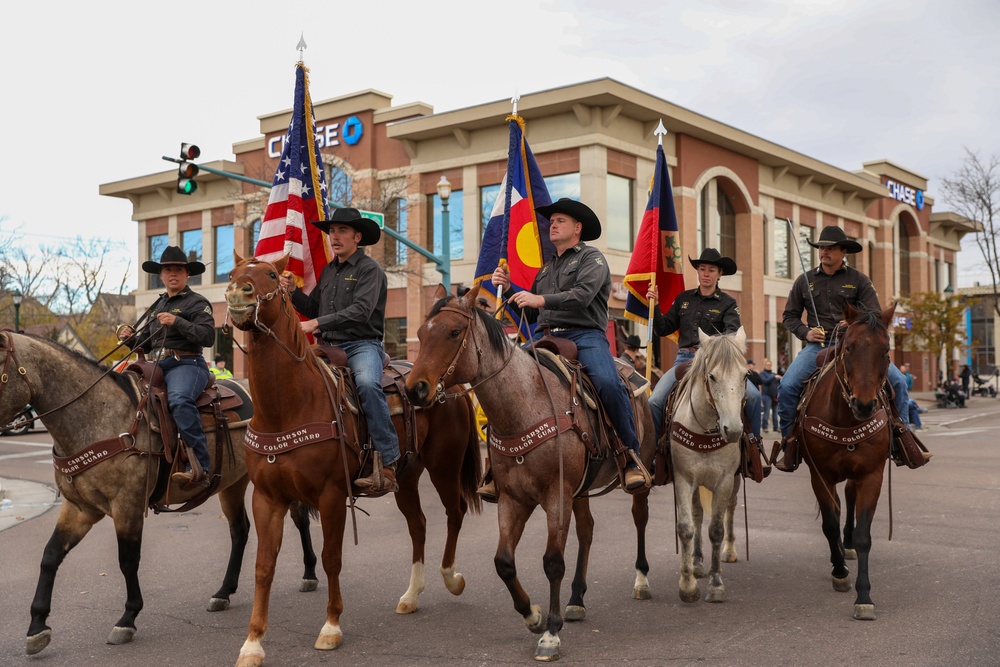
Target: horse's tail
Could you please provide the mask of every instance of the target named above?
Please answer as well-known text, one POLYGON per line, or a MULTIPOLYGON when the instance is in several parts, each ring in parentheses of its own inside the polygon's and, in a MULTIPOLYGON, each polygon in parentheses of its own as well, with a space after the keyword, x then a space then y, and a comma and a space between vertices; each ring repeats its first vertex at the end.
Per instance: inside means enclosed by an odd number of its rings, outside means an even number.
POLYGON ((464 395, 462 399, 466 407, 470 426, 468 430, 468 438, 461 469, 461 489, 462 495, 471 513, 479 514, 481 510, 481 500, 477 492, 482 474, 482 460, 480 454, 479 434, 477 426, 475 406, 469 395, 464 395))

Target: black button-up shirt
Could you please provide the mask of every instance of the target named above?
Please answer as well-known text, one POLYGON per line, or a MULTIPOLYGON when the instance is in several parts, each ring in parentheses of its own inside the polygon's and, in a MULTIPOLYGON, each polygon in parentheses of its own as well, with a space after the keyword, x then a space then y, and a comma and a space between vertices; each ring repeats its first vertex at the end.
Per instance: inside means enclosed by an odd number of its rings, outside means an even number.
POLYGON ((708 296, 701 295, 700 287, 679 293, 665 315, 655 314, 653 324, 653 331, 659 337, 679 332, 678 344, 680 348, 698 347, 700 342, 698 331, 700 329, 709 335, 736 333, 741 325, 740 310, 734 298, 717 288, 714 293, 708 296))
POLYGON ((364 248, 360 248, 343 263, 336 257, 323 270, 317 285, 308 296, 297 289, 292 295, 292 303, 299 312, 306 317, 317 320, 324 341, 336 343, 367 339, 384 339, 385 309, 387 297, 387 279, 384 271, 377 261, 366 255, 364 248))
POLYGON ((783 314, 783 323, 786 329, 801 340, 805 340, 810 327, 822 326, 829 336, 838 322, 844 319, 844 304, 848 303, 858 310, 871 310, 881 312, 877 291, 868 277, 845 263, 831 276, 818 267, 800 275, 793 284, 783 314), (809 295, 811 289, 818 316, 818 322, 809 295), (802 322, 802 312, 807 313, 808 325, 802 322))
MULTIPOLYGON (((537 273, 530 292, 545 297, 545 305, 539 309, 524 308, 524 316, 529 321, 548 325, 553 328, 590 328, 606 331, 608 323, 608 302, 611 287, 610 270, 606 260, 600 250, 581 242, 547 261, 537 273)), ((507 295, 513 295, 512 291, 508 289, 507 295)))
POLYGON ((148 353, 154 348, 166 348, 203 354, 203 348, 212 346, 215 341, 215 324, 211 303, 203 296, 186 287, 174 297, 170 297, 164 292, 153 305, 151 318, 147 332, 139 335, 134 340, 142 339, 146 341, 139 347, 148 353), (154 315, 167 311, 176 317, 175 323, 165 328, 154 315))

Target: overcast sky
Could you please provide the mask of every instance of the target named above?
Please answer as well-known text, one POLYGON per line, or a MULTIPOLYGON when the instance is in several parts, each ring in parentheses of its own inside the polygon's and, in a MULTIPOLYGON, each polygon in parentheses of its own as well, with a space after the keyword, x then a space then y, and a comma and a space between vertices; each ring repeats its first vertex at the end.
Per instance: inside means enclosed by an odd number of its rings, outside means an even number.
MULTIPOLYGON (((137 233, 129 201, 98 196, 98 185, 169 169, 159 156, 174 154, 182 140, 200 145, 203 161, 232 158, 231 144, 259 136, 258 116, 291 107, 298 37, 304 33, 314 101, 372 88, 392 95, 394 104, 424 101, 441 112, 607 76, 832 165, 854 171, 866 161, 885 158, 927 177, 937 211, 949 208, 940 193, 940 179, 956 172, 968 147, 985 155, 1000 155, 1000 3, 995 0, 797 0, 652 0, 508 0, 492 3, 473 0, 316 2, 273 3, 261 1, 178 3, 99 2, 79 3, 38 1, 6 5, 0 28, 0 108, 5 158, 0 163, 0 231, 25 243, 54 242, 80 235, 114 239, 123 255, 136 256, 137 233)), ((980 259, 974 248, 960 255, 960 285, 972 284, 980 259)))

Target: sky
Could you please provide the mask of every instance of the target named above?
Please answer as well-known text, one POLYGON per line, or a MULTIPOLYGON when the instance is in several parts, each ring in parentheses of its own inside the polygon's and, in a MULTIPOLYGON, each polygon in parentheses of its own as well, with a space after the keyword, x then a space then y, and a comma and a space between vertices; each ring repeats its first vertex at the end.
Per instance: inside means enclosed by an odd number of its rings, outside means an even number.
MULTIPOLYGON (((291 108, 298 38, 304 36, 314 102, 372 88, 391 95, 395 105, 421 101, 442 112, 595 79, 608 77, 839 168, 859 171, 863 162, 885 158, 928 178, 936 212, 949 209, 940 191, 941 179, 956 174, 970 149, 985 157, 1000 154, 1000 38, 1000 3, 993 0, 681 0, 509 0, 493 3, 465 0, 272 3, 259 0, 146 3, 111 1, 78 3, 39 1, 6 6, 0 28, 0 113, 5 159, 0 160, 0 233, 26 245, 63 242, 78 237, 108 239, 116 257, 136 257, 137 232, 128 200, 98 196, 98 185, 172 169, 160 156, 174 154, 183 140, 201 146, 203 162, 232 158, 232 144, 259 136, 258 116, 291 108)), ((989 279, 971 237, 959 259, 959 286, 989 279)), ((136 285, 137 268, 133 259, 129 284, 136 285)))

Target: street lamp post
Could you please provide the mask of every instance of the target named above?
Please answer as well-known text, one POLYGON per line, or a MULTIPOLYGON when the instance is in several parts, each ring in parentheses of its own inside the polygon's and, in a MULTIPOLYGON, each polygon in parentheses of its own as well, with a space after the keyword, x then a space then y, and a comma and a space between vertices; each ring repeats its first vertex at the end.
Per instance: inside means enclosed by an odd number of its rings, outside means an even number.
POLYGON ((447 291, 451 291, 450 278, 450 230, 449 211, 448 204, 451 192, 451 184, 443 173, 437 185, 437 190, 442 203, 442 261, 440 271, 442 275, 442 283, 447 291))
POLYGON ((15 310, 15 331, 20 332, 20 309, 23 298, 22 293, 16 289, 12 293, 12 298, 15 310))

